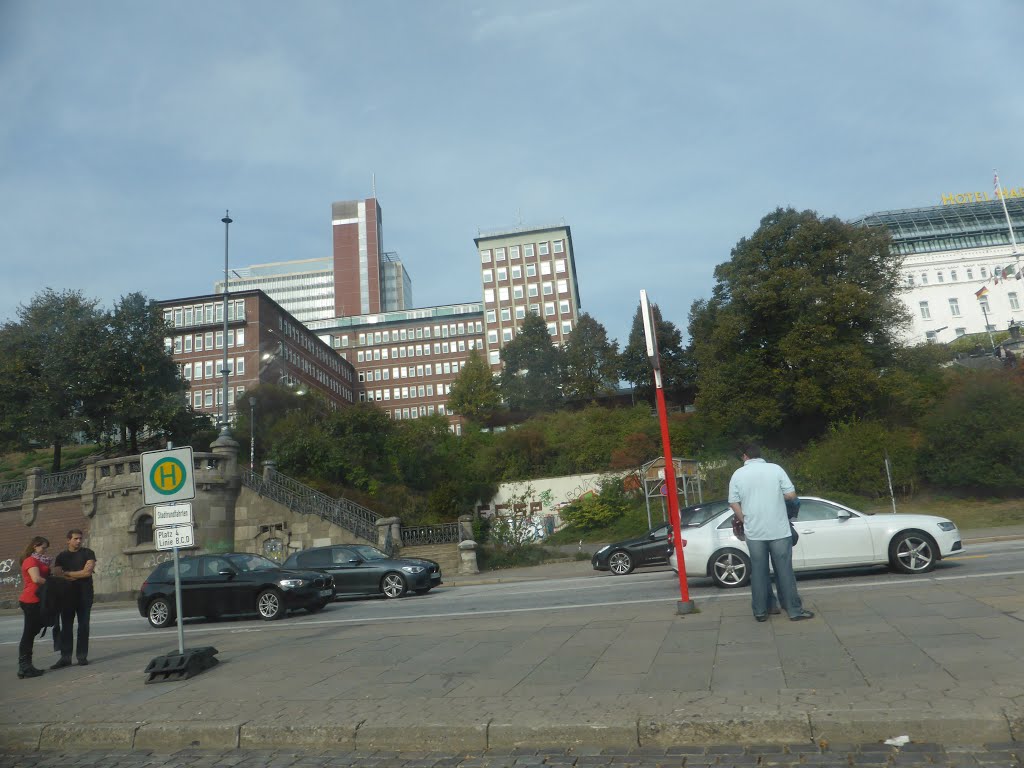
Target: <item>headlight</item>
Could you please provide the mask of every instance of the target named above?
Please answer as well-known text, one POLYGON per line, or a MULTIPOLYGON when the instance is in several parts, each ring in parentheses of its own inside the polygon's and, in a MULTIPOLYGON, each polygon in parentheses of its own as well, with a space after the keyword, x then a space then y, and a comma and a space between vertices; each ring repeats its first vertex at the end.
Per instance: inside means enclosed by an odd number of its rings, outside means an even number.
POLYGON ((417 574, 423 571, 425 569, 421 566, 403 566, 402 570, 408 573, 417 574))
POLYGON ((950 521, 944 521, 938 523, 939 529, 943 531, 949 531, 956 530, 956 524, 950 521))
POLYGON ((290 578, 288 579, 284 579, 279 582, 280 586, 285 589, 295 588, 303 586, 305 582, 301 579, 296 579, 290 578))

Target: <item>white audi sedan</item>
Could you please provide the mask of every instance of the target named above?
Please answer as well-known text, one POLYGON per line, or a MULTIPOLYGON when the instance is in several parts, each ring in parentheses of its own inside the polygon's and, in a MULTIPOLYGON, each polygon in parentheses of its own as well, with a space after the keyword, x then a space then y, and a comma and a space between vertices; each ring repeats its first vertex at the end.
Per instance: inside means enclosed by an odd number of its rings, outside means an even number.
MULTIPOLYGON (((919 574, 931 571, 940 559, 963 550, 960 533, 952 521, 940 517, 916 514, 866 514, 827 499, 801 496, 798 518, 792 521, 800 539, 793 550, 794 570, 802 571, 883 565, 907 574, 919 574)), ((717 586, 724 588, 742 587, 749 583, 750 561, 746 544, 733 535, 731 510, 725 501, 718 501, 681 509, 681 515, 687 577, 710 577, 717 586)), ((670 554, 670 566, 678 573, 675 551, 670 554)))

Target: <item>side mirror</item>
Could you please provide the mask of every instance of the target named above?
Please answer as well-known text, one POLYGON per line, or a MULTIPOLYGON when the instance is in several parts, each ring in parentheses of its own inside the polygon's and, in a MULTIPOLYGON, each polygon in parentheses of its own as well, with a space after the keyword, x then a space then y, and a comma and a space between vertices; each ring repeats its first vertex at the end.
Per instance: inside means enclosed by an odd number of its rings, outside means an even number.
POLYGON ((837 517, 841 520, 848 519, 852 518, 852 513, 844 509, 839 509, 837 517))

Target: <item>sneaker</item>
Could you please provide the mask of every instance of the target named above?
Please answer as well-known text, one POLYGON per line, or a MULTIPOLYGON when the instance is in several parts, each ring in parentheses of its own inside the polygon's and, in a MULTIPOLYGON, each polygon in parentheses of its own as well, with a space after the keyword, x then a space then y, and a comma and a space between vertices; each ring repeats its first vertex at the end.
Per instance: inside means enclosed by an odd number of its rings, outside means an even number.
POLYGON ((57 662, 50 667, 51 670, 53 670, 71 666, 72 664, 70 657, 62 656, 57 662))
POLYGON ((792 621, 798 621, 810 619, 814 618, 815 614, 810 611, 804 610, 795 616, 791 616, 790 619, 792 621))

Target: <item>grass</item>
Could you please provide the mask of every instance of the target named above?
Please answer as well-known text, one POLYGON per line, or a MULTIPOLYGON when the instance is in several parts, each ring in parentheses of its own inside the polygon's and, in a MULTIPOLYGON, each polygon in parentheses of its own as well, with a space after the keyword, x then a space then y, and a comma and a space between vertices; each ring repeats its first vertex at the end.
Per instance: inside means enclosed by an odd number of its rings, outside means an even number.
MULTIPOLYGON (((45 473, 50 473, 53 461, 53 447, 47 447, 4 454, 0 455, 0 483, 23 479, 27 470, 36 467, 42 468, 45 473)), ((62 462, 61 471, 73 469, 80 465, 83 459, 100 451, 99 446, 87 444, 85 445, 67 445, 62 448, 62 462)))

